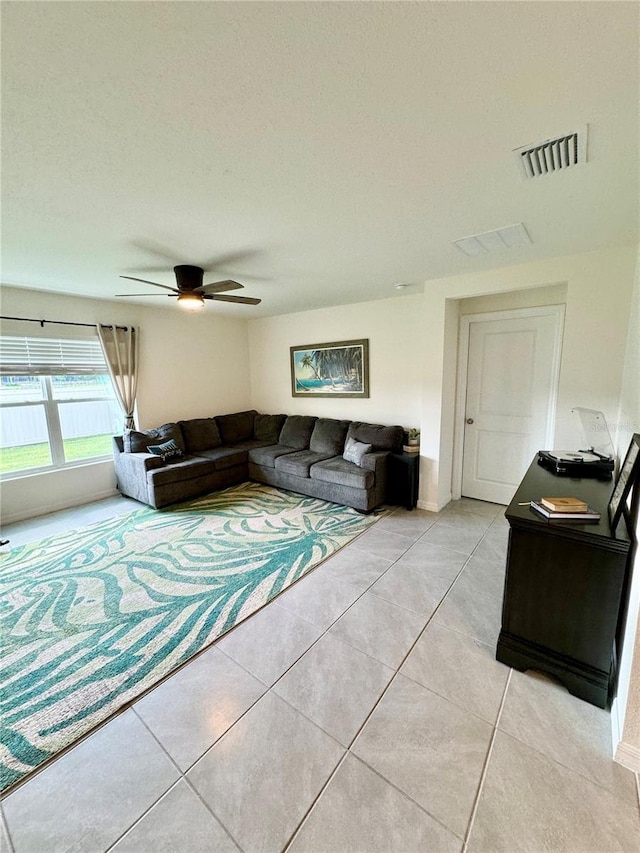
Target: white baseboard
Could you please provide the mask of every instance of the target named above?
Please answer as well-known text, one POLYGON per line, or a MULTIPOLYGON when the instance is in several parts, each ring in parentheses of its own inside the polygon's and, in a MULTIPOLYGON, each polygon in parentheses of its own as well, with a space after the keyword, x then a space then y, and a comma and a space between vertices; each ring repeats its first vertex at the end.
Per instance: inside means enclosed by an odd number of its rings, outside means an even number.
POLYGON ((615 751, 614 760, 628 769, 635 772, 640 772, 640 749, 624 742, 619 742, 615 751))
POLYGON ((617 695, 613 700, 611 707, 610 717, 611 721, 611 730, 613 753, 615 753, 617 746, 622 741, 622 726, 620 716, 620 705, 617 695))
POLYGON ((438 508, 436 504, 429 502, 418 500, 417 504, 417 508, 423 510, 434 512, 438 512, 438 508))
POLYGON ((15 513, 3 513, 2 520, 3 525, 7 525, 30 519, 36 518, 56 512, 87 504, 89 502, 97 501, 119 495, 118 489, 109 489, 92 494, 91 501, 87 501, 86 497, 53 503, 49 501, 45 504, 37 506, 32 506, 27 510, 19 511, 15 513))
POLYGON ((418 509, 420 509, 432 512, 438 512, 444 508, 451 500, 451 498, 449 495, 442 503, 438 504, 436 503, 418 500, 417 505, 418 509))

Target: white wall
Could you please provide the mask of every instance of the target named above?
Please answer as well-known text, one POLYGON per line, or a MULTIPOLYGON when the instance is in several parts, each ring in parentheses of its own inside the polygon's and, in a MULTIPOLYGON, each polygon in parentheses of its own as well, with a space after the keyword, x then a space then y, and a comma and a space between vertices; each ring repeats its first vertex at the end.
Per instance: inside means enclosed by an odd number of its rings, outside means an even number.
POLYGON ((455 406, 455 384, 452 380, 452 366, 456 359, 457 336, 454 319, 459 307, 452 301, 492 294, 561 284, 566 286, 566 313, 556 423, 555 446, 573 446, 578 438, 572 408, 577 405, 602 410, 615 434, 625 353, 625 346, 636 254, 634 246, 579 255, 556 258, 479 273, 429 281, 425 285, 421 330, 426 344, 425 372, 423 377, 420 505, 432 509, 444 506, 450 498, 452 469, 451 462, 452 425, 455 406))
POLYGON ((251 359, 251 392, 253 408, 268 413, 305 414, 389 424, 400 424, 406 427, 418 426, 421 412, 422 377, 424 370, 423 298, 422 294, 400 296, 388 299, 274 317, 250 320, 249 335, 251 359), (370 381, 370 397, 366 399, 340 398, 294 398, 291 393, 290 362, 290 347, 294 346, 364 338, 369 339, 370 381))
MULTIPOLYGON (((139 427, 146 428, 174 420, 225 413, 249 408, 250 403, 247 321, 218 315, 208 305, 201 313, 188 314, 174 306, 170 308, 149 307, 124 301, 112 301, 75 297, 2 286, 0 308, 3 315, 92 323, 134 325, 140 329, 140 373, 137 410, 139 427)), ((2 515, 5 523, 107 496, 115 491, 113 464, 109 461, 82 465, 5 481, 1 485, 2 515)), ((19 325, 26 335, 33 324, 24 323, 19 325)), ((63 327, 48 327, 53 337, 63 327)))
MULTIPOLYGON (((618 694, 612 710, 612 719, 615 755, 618 760, 636 771, 640 771, 640 622, 639 616, 640 600, 640 552, 636 552, 630 588, 627 618, 621 658, 619 662, 618 694)), ((623 459, 633 433, 640 433, 640 248, 637 257, 632 306, 629 318, 625 363, 618 421, 618 441, 616 447, 619 457, 623 459)), ((640 539, 640 519, 636 536, 640 539)))

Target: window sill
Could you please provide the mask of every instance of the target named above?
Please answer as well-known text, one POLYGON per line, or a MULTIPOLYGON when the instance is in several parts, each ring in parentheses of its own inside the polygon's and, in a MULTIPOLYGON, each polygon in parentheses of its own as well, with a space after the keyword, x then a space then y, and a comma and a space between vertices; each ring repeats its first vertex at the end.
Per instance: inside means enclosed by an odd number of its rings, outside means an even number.
POLYGON ((17 472, 5 472, 0 474, 0 482, 8 482, 41 476, 41 475, 58 473, 70 470, 102 464, 106 462, 113 462, 113 458, 110 454, 98 457, 71 462, 60 466, 49 466, 24 470, 17 472))

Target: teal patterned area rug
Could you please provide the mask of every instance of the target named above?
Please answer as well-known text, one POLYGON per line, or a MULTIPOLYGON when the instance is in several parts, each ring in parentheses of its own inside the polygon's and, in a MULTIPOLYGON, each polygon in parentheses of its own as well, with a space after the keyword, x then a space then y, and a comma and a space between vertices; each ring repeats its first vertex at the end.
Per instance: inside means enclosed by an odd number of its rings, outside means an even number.
POLYGON ((146 508, 15 549, 0 559, 0 790, 4 790, 102 722, 255 611, 376 521, 351 509, 254 483, 246 483, 163 511, 146 508))

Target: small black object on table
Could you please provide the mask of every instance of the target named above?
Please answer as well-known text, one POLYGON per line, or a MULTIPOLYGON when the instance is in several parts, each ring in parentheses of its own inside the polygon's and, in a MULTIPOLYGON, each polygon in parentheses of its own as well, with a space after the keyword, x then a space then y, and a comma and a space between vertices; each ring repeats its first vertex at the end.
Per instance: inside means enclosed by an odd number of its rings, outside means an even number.
POLYGON ((630 569, 631 541, 623 519, 612 532, 609 522, 607 507, 613 488, 611 480, 558 478, 533 461, 505 514, 510 526, 502 619, 496 654, 498 660, 519 670, 536 669, 557 677, 571 693, 601 708, 608 708, 615 693, 618 663, 625 617, 630 569), (526 504, 545 496, 579 497, 602 514, 598 523, 547 520, 526 504))

